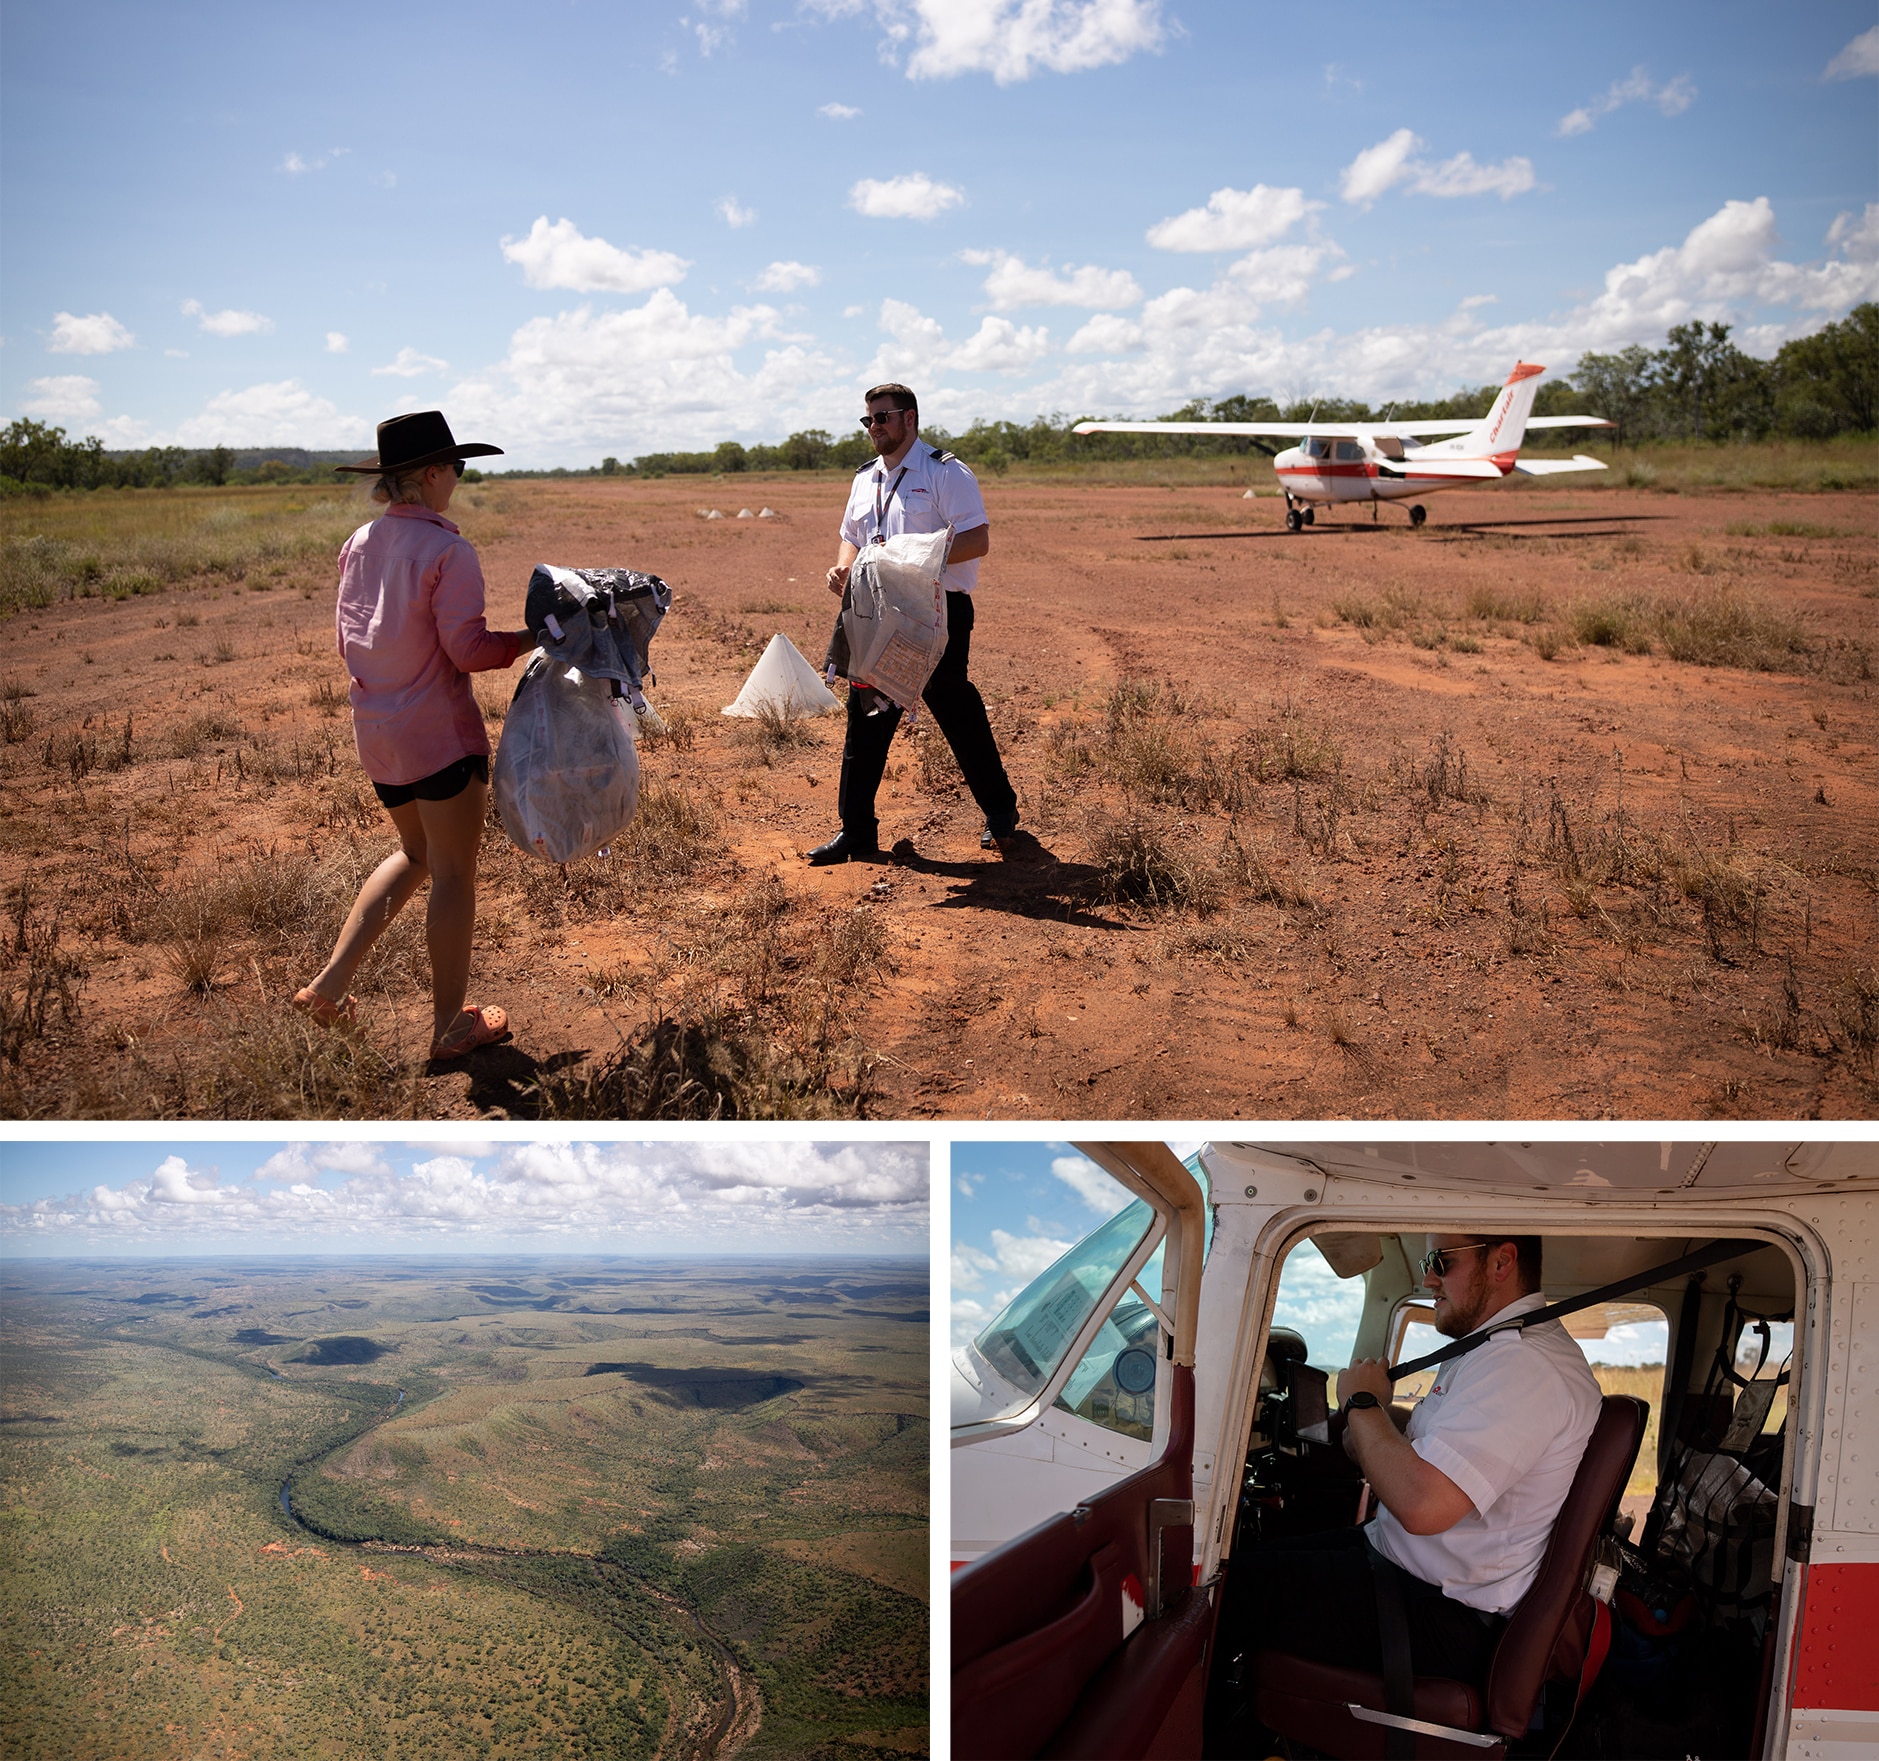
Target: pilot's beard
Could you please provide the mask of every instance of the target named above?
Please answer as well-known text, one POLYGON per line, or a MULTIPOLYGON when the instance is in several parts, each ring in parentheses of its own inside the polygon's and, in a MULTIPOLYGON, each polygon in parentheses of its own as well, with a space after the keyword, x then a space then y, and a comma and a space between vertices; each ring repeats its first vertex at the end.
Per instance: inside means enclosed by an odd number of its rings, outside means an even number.
POLYGON ((1470 1307, 1465 1309, 1459 1305, 1452 1305, 1446 1319, 1438 1315, 1434 1322, 1437 1331, 1447 1338, 1460 1338, 1474 1331, 1480 1324, 1487 1305, 1487 1292, 1480 1292, 1470 1307))

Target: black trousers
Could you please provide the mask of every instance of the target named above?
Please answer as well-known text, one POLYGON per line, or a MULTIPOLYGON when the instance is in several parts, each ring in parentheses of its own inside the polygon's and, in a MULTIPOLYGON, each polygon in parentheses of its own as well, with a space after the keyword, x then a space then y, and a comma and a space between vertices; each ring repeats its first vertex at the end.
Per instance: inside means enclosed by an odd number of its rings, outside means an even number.
MULTIPOLYGON (((1233 1563, 1227 1602, 1222 1611, 1223 1646, 1229 1654, 1243 1650, 1249 1660, 1259 1650, 1272 1649, 1326 1664, 1379 1672, 1382 1668, 1375 1593, 1365 1528, 1349 1528, 1264 1543, 1233 1563)), ((1506 1622, 1446 1597, 1437 1586, 1401 1572, 1414 1673, 1482 1684, 1506 1622)))
MULTIPOLYGON (((974 614, 971 594, 948 591, 946 598, 949 637, 946 649, 922 697, 951 748, 977 804, 994 830, 1006 830, 1015 820, 1017 801, 994 740, 981 696, 967 675, 974 614)), ((880 714, 863 714, 858 693, 850 690, 838 799, 842 829, 854 840, 869 845, 879 838, 874 801, 885 770, 890 744, 903 712, 888 700, 869 694, 872 700, 886 704, 880 714)))

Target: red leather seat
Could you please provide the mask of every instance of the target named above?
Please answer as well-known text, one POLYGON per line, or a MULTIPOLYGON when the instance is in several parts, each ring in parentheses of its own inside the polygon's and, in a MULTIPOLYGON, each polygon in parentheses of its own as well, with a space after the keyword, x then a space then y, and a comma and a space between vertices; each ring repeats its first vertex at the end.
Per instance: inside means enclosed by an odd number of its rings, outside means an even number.
MULTIPOLYGON (((1529 1729, 1542 1689, 1549 1680, 1580 1681, 1594 1624, 1595 1605, 1586 1587, 1594 1546, 1614 1515, 1638 1451, 1648 1411, 1646 1402, 1627 1396, 1607 1396, 1550 1536, 1537 1579, 1512 1614, 1497 1646, 1485 1684, 1478 1686, 1436 1677, 1415 1677, 1413 1717, 1492 1739, 1483 1745, 1418 1732, 1413 1753, 1420 1758, 1495 1757, 1529 1729)), ((1347 1708, 1351 1702, 1379 1712, 1387 1709, 1383 1679, 1372 1672, 1328 1666, 1271 1650, 1258 1653, 1253 1666, 1254 1707, 1264 1724, 1331 1757, 1382 1761, 1389 1728, 1355 1718, 1347 1708)))

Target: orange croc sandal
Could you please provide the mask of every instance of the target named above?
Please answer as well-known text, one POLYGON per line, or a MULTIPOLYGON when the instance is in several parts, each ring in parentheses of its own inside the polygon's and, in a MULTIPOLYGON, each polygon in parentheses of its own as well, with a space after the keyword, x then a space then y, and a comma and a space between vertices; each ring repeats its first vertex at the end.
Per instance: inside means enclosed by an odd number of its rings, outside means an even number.
POLYGON ((356 1020, 357 999, 350 994, 336 1002, 327 998, 309 986, 302 989, 292 998, 293 1007, 307 1013, 318 1024, 329 1027, 353 1025, 356 1020))
POLYGON ((430 1054, 432 1061, 447 1061, 457 1059, 488 1046, 508 1040, 512 1037, 506 1011, 499 1006, 466 1005, 446 1033, 434 1041, 430 1054))

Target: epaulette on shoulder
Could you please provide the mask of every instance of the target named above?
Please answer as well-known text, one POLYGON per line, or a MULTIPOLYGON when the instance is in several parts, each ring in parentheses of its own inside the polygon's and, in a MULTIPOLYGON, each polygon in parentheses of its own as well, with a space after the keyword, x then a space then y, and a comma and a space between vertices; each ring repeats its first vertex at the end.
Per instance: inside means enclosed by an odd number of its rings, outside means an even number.
POLYGON ((956 462, 956 455, 938 447, 929 446, 929 453, 932 461, 936 463, 956 462))
POLYGON ((872 458, 856 469, 856 477, 872 472, 879 460, 872 458))

